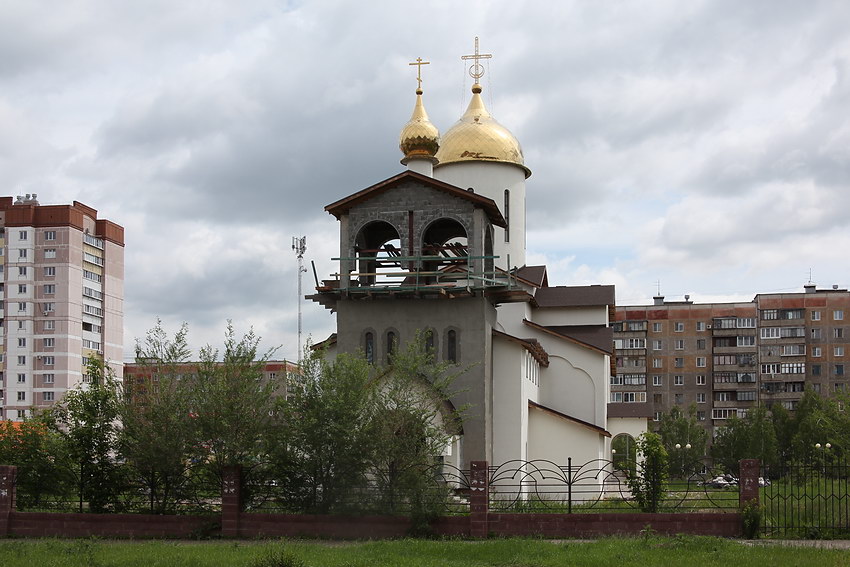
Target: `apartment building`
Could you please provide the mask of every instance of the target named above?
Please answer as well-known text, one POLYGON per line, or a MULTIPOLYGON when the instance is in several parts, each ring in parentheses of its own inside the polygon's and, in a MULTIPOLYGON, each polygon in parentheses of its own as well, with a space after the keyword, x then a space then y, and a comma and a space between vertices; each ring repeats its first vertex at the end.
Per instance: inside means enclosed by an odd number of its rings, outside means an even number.
POLYGON ((16 197, 0 197, 0 297, 3 301, 0 316, 0 336, 2 343, 0 354, 0 419, 21 420, 33 409, 47 407, 60 400, 66 391, 88 380, 85 372, 89 357, 101 356, 118 376, 122 375, 123 329, 124 232, 122 227, 106 219, 99 219, 95 209, 76 201, 69 205, 40 205, 35 194, 16 197))
POLYGON ((712 433, 732 415, 744 416, 750 408, 762 405, 768 408, 778 403, 793 412, 807 387, 825 395, 847 388, 849 292, 844 289, 818 289, 809 283, 801 293, 757 294, 751 302, 699 304, 689 301, 666 301, 659 295, 650 306, 617 306, 614 329, 617 374, 611 377, 609 412, 624 413, 623 404, 640 404, 631 413, 644 413, 656 421, 674 406, 685 408, 696 404, 698 420, 712 433))

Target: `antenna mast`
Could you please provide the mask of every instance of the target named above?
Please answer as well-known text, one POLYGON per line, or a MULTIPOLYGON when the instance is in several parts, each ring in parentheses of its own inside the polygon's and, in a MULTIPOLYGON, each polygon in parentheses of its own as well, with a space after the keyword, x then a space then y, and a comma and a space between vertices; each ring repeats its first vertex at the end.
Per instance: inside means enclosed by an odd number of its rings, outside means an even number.
POLYGON ((298 348, 297 357, 299 366, 302 358, 302 274, 307 271, 303 264, 303 257, 306 250, 306 235, 299 237, 292 237, 292 249, 296 254, 298 262, 297 283, 297 320, 298 348))

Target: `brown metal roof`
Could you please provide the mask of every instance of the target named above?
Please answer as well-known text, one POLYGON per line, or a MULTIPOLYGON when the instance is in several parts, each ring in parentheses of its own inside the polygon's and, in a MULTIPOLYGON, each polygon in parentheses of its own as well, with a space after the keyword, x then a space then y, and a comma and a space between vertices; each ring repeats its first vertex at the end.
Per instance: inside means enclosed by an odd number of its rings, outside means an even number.
POLYGON ((548 281, 546 267, 544 264, 539 266, 523 266, 516 271, 516 277, 525 281, 537 287, 544 287, 548 286, 548 281))
POLYGON ((597 351, 603 354, 613 354, 613 329, 603 325, 548 326, 544 326, 525 319, 524 318, 523 323, 532 327, 597 351))
POLYGON ((494 329, 492 331, 493 336, 498 336, 519 344, 529 352, 542 367, 549 367, 549 361, 548 354, 542 346, 536 339, 530 338, 522 339, 494 329))
POLYGON ((529 407, 538 409, 555 416, 575 423, 588 428, 607 437, 612 437, 611 433, 603 428, 588 422, 563 413, 539 404, 529 400, 528 405, 529 407))
POLYGON ((611 285, 591 285, 589 286, 570 286, 542 287, 536 290, 535 299, 537 306, 542 308, 551 307, 571 307, 606 306, 615 304, 615 287, 611 285))
POLYGON ((440 191, 465 200, 484 209, 493 225, 506 228, 507 224, 498 207, 492 199, 438 180, 428 176, 411 171, 405 171, 326 206, 325 210, 337 218, 346 213, 354 206, 394 187, 402 183, 410 181, 420 182, 440 191))
POLYGON ((648 403, 609 403, 607 406, 607 414, 609 418, 651 418, 653 415, 652 406, 648 403))

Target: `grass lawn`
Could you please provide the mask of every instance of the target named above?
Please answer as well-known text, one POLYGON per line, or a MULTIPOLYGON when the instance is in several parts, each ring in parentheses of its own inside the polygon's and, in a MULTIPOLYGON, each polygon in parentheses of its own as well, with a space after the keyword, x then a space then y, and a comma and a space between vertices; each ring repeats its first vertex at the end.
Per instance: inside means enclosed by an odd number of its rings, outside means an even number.
POLYGON ((493 566, 533 567, 538 566, 667 566, 698 565, 702 567, 737 565, 775 567, 815 565, 819 567, 850 566, 850 551, 772 546, 745 546, 738 542, 706 537, 653 537, 643 538, 607 538, 591 543, 568 542, 558 543, 526 539, 491 540, 482 542, 407 540, 336 544, 296 541, 254 542, 118 542, 98 540, 0 540, 0 564, 4 567, 40 567, 61 566, 110 567, 114 566, 167 567, 195 566, 306 567, 456 566, 460 567, 493 566))

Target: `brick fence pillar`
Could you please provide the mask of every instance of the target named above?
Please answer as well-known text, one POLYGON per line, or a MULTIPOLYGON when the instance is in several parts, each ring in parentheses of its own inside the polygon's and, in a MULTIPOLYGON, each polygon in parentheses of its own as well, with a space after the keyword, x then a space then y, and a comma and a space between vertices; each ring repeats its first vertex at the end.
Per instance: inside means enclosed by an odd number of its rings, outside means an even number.
POLYGON ((241 466, 237 465, 233 465, 224 468, 221 491, 222 501, 221 528, 222 537, 238 537, 240 534, 240 515, 242 511, 242 473, 241 466))
POLYGON ((739 507, 743 509, 749 502, 758 505, 760 497, 759 490, 759 484, 760 462, 758 459, 744 459, 739 462, 739 507))
POLYGON ((489 532, 488 525, 489 497, 489 470, 487 461, 472 461, 470 464, 470 536, 474 538, 486 538, 489 532))
POLYGON ((17 467, 8 465, 0 465, 0 537, 7 537, 9 532, 10 513, 16 509, 16 485, 17 467))

